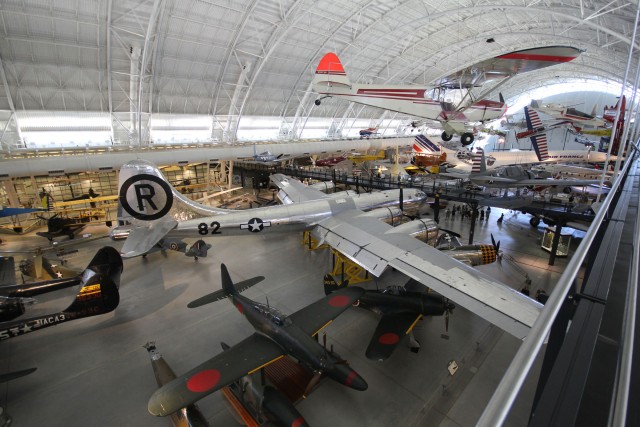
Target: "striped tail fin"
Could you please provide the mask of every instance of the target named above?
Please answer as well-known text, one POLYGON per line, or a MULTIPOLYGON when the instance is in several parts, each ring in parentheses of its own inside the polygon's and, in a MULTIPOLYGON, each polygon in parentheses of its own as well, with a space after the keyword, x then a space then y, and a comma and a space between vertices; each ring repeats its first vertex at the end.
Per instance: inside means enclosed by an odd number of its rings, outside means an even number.
POLYGON ((417 135, 414 140, 413 149, 414 153, 423 154, 427 154, 440 153, 441 151, 440 147, 436 144, 423 135, 417 135))
MULTIPOLYGON (((530 139, 539 161, 545 161, 549 159, 548 150, 548 143, 546 134, 535 136, 531 136, 530 139)), ((524 107, 525 117, 528 129, 531 130, 542 127, 543 125, 538 113, 534 110, 524 107)))
POLYGON ((486 164, 484 150, 481 148, 477 148, 475 152, 472 155, 472 169, 471 173, 478 173, 486 171, 486 164))

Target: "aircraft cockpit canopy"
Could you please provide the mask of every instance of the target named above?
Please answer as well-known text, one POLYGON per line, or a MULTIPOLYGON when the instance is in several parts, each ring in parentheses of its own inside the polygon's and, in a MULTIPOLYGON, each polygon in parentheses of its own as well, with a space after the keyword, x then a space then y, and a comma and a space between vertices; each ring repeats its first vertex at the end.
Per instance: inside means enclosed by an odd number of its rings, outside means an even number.
POLYGON ((278 310, 274 308, 266 306, 262 304, 257 304, 253 307, 263 316, 271 322, 279 326, 283 326, 291 322, 289 318, 278 310))

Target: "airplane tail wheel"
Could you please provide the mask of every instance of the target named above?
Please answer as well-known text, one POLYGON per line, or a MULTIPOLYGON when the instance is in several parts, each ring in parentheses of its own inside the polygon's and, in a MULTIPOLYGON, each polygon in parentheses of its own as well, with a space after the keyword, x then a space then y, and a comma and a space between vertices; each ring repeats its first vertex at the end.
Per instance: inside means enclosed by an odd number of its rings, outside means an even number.
POLYGON ((474 140, 474 135, 471 133, 466 132, 461 135, 461 142, 463 146, 466 146, 472 144, 474 140))
POLYGON ((530 220, 530 225, 533 227, 537 227, 540 223, 540 218, 536 217, 532 217, 530 220))
POLYGON ((453 136, 446 133, 448 132, 444 131, 443 131, 441 135, 441 139, 446 142, 451 140, 453 136))
POLYGON ((171 242, 169 246, 171 250, 177 251, 179 248, 178 244, 175 242, 171 242))
POLYGON ((321 105, 321 101, 320 99, 316 99, 314 102, 316 106, 320 106, 321 105))

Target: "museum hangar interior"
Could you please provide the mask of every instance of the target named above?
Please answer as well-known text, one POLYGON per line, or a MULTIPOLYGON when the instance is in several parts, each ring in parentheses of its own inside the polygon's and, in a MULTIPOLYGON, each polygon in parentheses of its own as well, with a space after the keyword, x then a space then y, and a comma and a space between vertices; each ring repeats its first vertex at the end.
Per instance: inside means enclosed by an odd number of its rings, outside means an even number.
POLYGON ((37 426, 287 425, 346 426, 561 426, 640 425, 637 356, 634 346, 638 274, 637 92, 640 69, 637 32, 640 3, 620 1, 512 1, 142 0, 70 1, 3 0, 0 4, 0 322, 0 381, 0 425, 37 426))

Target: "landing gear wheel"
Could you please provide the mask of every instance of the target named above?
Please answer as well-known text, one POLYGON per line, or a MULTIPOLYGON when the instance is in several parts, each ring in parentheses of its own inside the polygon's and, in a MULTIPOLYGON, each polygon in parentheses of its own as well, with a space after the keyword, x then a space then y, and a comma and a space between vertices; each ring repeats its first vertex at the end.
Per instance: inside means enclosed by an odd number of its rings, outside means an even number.
POLYGON ((321 101, 320 99, 316 99, 314 102, 316 106, 320 106, 321 105, 321 101))
POLYGON ((443 131, 441 135, 441 139, 446 142, 451 140, 453 136, 446 133, 446 131, 443 131))
POLYGON ((466 132, 461 135, 461 142, 463 146, 466 146, 472 144, 474 140, 474 136, 472 133, 466 132))
POLYGON ((540 223, 540 218, 538 217, 532 217, 530 220, 530 225, 533 227, 538 227, 538 226, 540 223))

